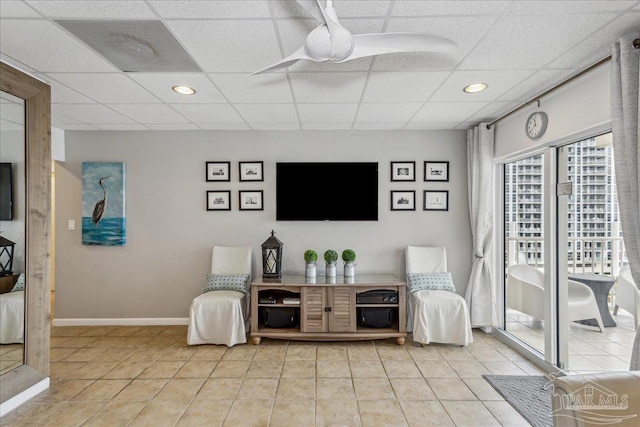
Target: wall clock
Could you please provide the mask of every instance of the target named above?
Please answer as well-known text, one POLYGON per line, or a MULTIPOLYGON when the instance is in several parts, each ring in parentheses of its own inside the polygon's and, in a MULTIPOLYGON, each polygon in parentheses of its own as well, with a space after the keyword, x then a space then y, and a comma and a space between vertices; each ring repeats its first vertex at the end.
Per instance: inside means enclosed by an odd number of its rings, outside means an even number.
POLYGON ((546 130, 548 122, 548 118, 547 114, 541 111, 538 111, 531 114, 528 118, 525 125, 525 131, 527 136, 532 140, 536 140, 542 137, 546 130))

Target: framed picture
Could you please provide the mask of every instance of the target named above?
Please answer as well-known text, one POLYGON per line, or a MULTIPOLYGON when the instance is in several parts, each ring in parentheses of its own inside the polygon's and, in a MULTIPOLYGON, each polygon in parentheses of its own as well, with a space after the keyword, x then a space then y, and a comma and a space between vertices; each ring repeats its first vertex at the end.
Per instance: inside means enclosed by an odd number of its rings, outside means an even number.
POLYGON ((424 161, 424 181, 440 181, 449 182, 449 161, 424 161))
POLYGON ((231 210, 231 206, 230 191, 207 191, 207 211, 227 210, 231 210))
POLYGON ((126 242, 126 211, 125 207, 126 171, 125 163, 119 162, 82 162, 82 245, 112 246, 124 246, 126 242))
POLYGON ((394 211, 406 210, 407 211, 415 211, 415 193, 417 193, 413 190, 411 191, 391 191, 391 210, 394 211))
POLYGON ((256 190, 252 191, 239 191, 239 210, 263 210, 263 190, 256 190))
POLYGON ((415 181, 415 161, 397 162, 391 161, 391 181, 415 181))
POLYGON ((449 192, 445 190, 446 191, 438 191, 424 190, 424 210, 429 210, 448 211, 448 200, 449 192))
POLYGON ((219 181, 230 181, 230 162, 206 162, 206 182, 219 181))
POLYGON ((239 162, 239 176, 241 182, 246 181, 263 181, 263 161, 253 161, 251 162, 239 162))

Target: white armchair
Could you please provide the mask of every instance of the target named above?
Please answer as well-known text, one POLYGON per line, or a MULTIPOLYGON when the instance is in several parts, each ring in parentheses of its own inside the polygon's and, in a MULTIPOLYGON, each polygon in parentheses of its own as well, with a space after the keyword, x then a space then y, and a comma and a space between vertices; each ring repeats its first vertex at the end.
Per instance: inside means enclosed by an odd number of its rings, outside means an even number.
MULTIPOLYGON (((463 346, 473 342, 469 311, 465 299, 457 293, 447 290, 420 290, 409 294, 408 305, 409 320, 412 320, 413 340, 421 344, 438 343, 455 344, 463 346)), ((446 251, 444 247, 434 247, 406 246, 406 273, 438 273, 447 272, 446 251)), ((407 285, 410 283, 407 277, 407 285)))
MULTIPOLYGON (((515 264, 508 267, 506 294, 507 307, 529 315, 537 319, 544 320, 544 273, 536 268, 526 264, 515 264)), ((568 279, 568 321, 574 321, 595 318, 601 332, 604 332, 603 321, 593 291, 585 284, 568 279)))
POLYGON ((248 274, 246 293, 234 290, 217 290, 206 292, 196 297, 192 302, 190 310, 187 339, 188 345, 207 344, 223 344, 230 347, 236 344, 246 343, 246 332, 248 327, 249 313, 249 288, 251 281, 251 269, 252 247, 227 247, 217 246, 213 248, 211 273, 223 275, 234 274, 248 274))
POLYGON ((632 314, 634 319, 634 326, 636 329, 640 328, 640 290, 634 282, 629 266, 625 266, 620 271, 617 281, 617 287, 615 299, 614 315, 618 313, 618 308, 620 307, 632 314))

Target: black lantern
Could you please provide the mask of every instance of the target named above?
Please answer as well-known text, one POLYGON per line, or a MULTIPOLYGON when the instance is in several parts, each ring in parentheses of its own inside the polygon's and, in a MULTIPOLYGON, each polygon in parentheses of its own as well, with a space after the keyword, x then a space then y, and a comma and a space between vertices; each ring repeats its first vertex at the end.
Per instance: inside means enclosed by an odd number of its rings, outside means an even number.
POLYGON ((12 266, 13 262, 14 250, 15 243, 1 236, 0 237, 0 276, 12 275, 12 266))
POLYGON ((274 232, 272 229, 271 235, 262 245, 263 273, 263 281, 280 281, 282 274, 281 266, 282 262, 282 257, 283 243, 274 236, 274 232))

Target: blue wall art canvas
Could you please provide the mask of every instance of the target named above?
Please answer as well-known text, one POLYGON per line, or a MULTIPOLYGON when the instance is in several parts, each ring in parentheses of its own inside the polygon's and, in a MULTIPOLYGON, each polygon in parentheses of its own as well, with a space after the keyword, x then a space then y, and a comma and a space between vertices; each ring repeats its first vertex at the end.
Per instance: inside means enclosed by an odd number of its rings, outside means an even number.
POLYGON ((125 192, 125 164, 121 162, 82 162, 82 182, 83 188, 82 211, 82 245, 122 246, 126 243, 125 192))

